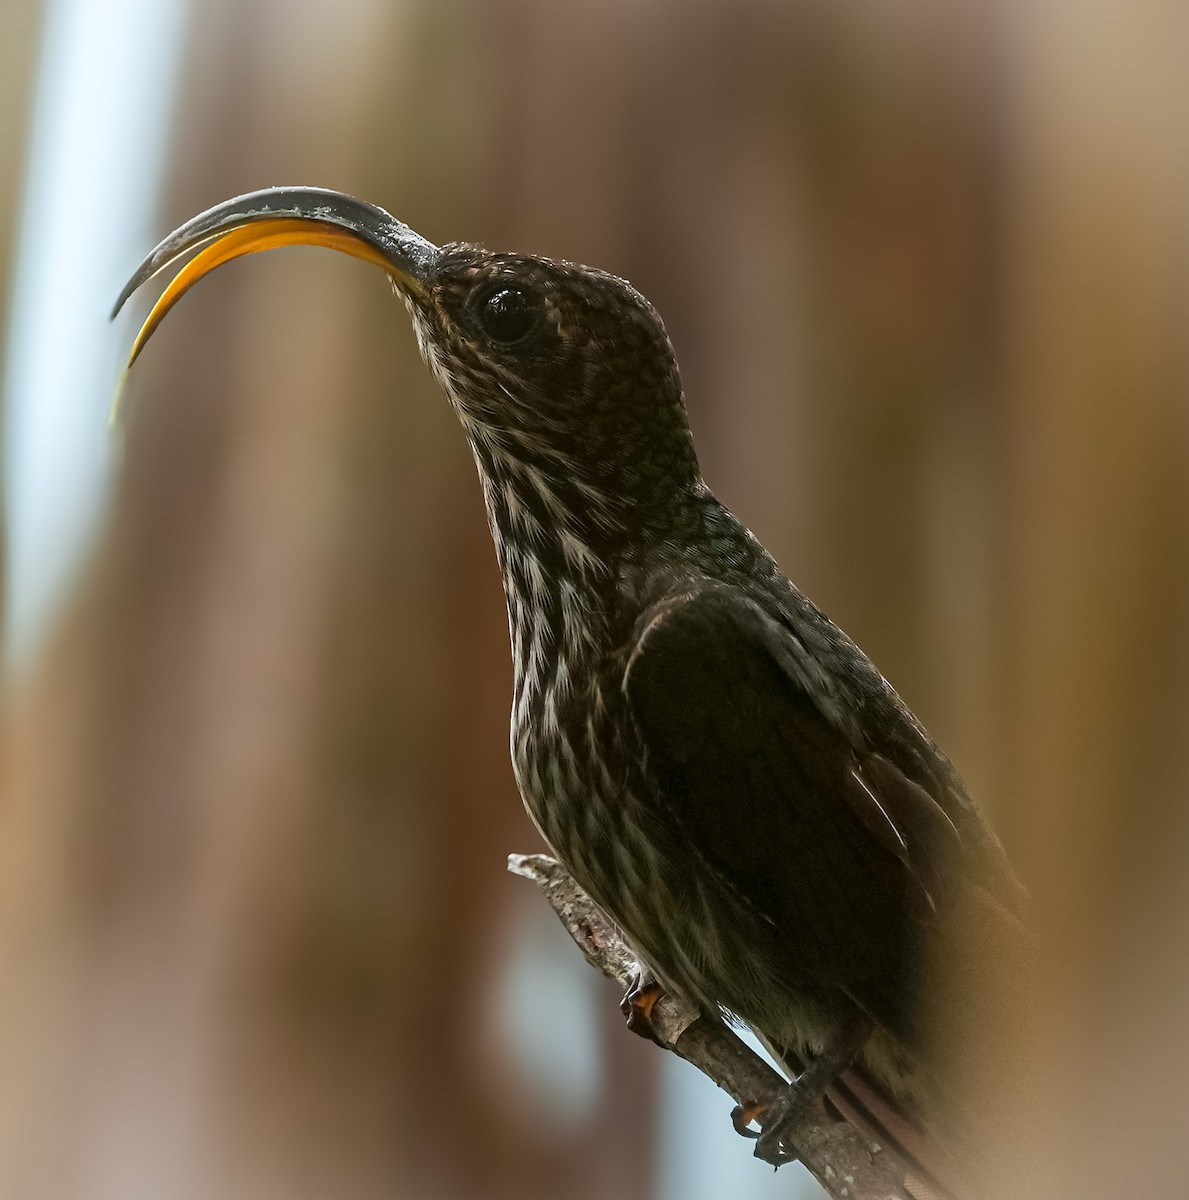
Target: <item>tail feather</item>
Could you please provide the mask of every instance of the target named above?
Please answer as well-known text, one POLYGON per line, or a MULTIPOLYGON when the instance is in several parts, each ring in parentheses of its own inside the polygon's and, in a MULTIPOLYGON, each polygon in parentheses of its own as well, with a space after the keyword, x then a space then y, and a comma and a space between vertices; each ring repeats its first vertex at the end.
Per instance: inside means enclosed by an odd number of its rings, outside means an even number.
MULTIPOLYGON (((925 1130, 905 1101, 897 1098, 880 1085, 860 1065, 856 1064, 843 1071, 826 1092, 827 1109, 895 1154, 905 1164, 904 1188, 916 1200, 972 1200, 974 1189, 955 1155, 938 1139, 925 1130)), ((771 1047, 778 1059, 793 1076, 800 1074, 806 1064, 796 1053, 780 1047, 771 1047)))
POLYGON ((936 1138, 930 1135, 909 1112, 858 1066, 853 1066, 840 1075, 827 1093, 827 1099, 843 1118, 876 1140, 890 1147, 904 1162, 908 1169, 904 1187, 917 1200, 969 1200, 970 1185, 963 1177, 961 1165, 952 1153, 936 1138))

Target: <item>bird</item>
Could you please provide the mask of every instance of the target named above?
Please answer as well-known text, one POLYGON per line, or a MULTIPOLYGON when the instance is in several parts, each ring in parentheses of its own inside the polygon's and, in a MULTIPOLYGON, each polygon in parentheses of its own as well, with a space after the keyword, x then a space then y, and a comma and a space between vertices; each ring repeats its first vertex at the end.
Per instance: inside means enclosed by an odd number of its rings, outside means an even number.
POLYGON ((978 1103, 960 1095, 944 1059, 963 1029, 980 1024, 993 1031, 990 1053, 974 1073, 1001 1071, 1024 1056, 1003 1047, 1020 1022, 1004 995, 1026 1004, 1037 958, 1028 893, 955 769, 866 654, 791 582, 758 540, 705 483, 692 438, 675 350, 655 308, 627 281, 599 269, 462 242, 434 245, 380 208, 327 188, 283 187, 253 192, 215 205, 167 236, 131 275, 112 316, 148 278, 189 256, 154 305, 130 349, 129 368, 171 307, 199 280, 233 258, 289 244, 325 245, 382 267, 410 315, 422 356, 460 421, 475 460, 506 599, 512 662, 511 761, 525 806, 552 853, 625 934, 641 963, 635 1016, 656 987, 676 992, 706 1013, 753 1028, 794 1076, 778 1101, 761 1112, 756 1154, 776 1166, 796 1155, 786 1131, 814 1105, 823 1103, 901 1150, 920 1196, 955 1195, 980 1173, 978 1103))

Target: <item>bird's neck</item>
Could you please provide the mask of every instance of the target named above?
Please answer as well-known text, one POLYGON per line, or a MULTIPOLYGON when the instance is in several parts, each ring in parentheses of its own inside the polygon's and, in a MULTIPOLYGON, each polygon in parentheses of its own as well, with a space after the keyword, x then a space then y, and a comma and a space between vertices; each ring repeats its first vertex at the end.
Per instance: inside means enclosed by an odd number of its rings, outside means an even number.
POLYGON ((717 505, 702 482, 686 431, 679 453, 663 458, 653 470, 635 470, 631 476, 616 476, 610 455, 596 458, 605 476, 583 472, 578 456, 536 447, 534 454, 523 453, 515 438, 471 437, 471 444, 483 487, 488 517, 507 600, 517 706, 522 712, 544 694, 552 704, 564 700, 578 676, 589 679, 592 673, 582 669, 625 635, 616 626, 620 611, 619 592, 624 579, 693 547, 700 539, 707 506, 717 505))
POLYGON ((518 704, 551 687, 565 687, 580 663, 588 659, 606 639, 608 631, 607 595, 625 543, 622 534, 610 524, 610 514, 601 509, 597 498, 577 479, 520 458, 497 457, 476 447, 475 454, 484 493, 488 519, 506 595, 518 704))

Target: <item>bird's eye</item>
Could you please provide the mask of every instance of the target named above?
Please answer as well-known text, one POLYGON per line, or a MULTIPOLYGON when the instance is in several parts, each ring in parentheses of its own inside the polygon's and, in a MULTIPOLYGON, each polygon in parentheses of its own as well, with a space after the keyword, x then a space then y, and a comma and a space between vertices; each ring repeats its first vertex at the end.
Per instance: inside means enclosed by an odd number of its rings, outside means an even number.
POLYGON ((527 293, 513 287, 499 286, 487 293, 480 301, 477 314, 482 329, 492 340, 504 344, 512 344, 523 339, 536 327, 539 309, 527 293))

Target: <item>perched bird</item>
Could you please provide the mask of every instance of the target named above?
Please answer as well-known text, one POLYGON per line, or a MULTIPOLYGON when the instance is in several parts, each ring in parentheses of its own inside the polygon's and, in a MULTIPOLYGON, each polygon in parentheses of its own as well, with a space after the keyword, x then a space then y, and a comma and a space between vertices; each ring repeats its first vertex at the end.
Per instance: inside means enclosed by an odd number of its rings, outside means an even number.
POLYGON ((421 351, 463 425, 476 461, 506 595, 514 672, 511 741, 513 769, 526 806, 546 841, 583 888, 618 923, 653 976, 709 1012, 745 1022, 800 1071, 781 1101, 762 1116, 758 1154, 777 1164, 793 1153, 783 1134, 795 1117, 828 1094, 837 1110, 900 1144, 922 1191, 940 1191, 956 1173, 978 1175, 978 1103, 964 1098, 945 1059, 966 1024, 982 1022, 989 996, 1025 992, 1033 954, 1025 891, 955 771, 869 659, 789 581, 753 535, 713 494, 702 478, 688 425, 676 357, 657 312, 629 283, 598 270, 459 243, 436 247, 382 210, 341 194, 314 188, 277 188, 234 198, 192 219, 154 249, 126 286, 116 310, 146 279, 197 248, 153 308, 132 349, 133 360, 167 311, 197 280, 231 258, 285 244, 323 244, 373 262, 388 273, 411 315, 421 351))

